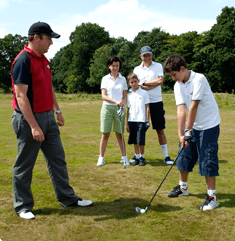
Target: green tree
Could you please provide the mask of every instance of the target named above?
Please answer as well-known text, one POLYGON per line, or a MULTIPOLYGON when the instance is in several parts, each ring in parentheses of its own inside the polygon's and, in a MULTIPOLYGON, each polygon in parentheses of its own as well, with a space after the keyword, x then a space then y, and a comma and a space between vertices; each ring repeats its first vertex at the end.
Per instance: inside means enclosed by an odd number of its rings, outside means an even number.
POLYGON ((76 81, 77 79, 78 88, 82 91, 89 91, 90 89, 86 81, 90 77, 89 68, 90 67, 92 58, 96 50, 102 46, 111 42, 108 32, 104 30, 104 28, 96 24, 88 23, 84 23, 77 27, 76 27, 75 31, 71 33, 70 39, 71 43, 71 48, 73 52, 73 56, 71 60, 70 58, 71 63, 68 68, 68 72, 75 76, 76 81))
POLYGON ((8 92, 10 91, 11 83, 10 74, 11 76, 11 68, 12 62, 17 55, 24 47, 24 46, 27 42, 27 38, 19 35, 12 36, 14 35, 10 34, 9 34, 5 36, 6 37, 0 39, 0 79, 1 79, 0 83, 0 87, 4 92, 8 92))
POLYGON ((87 82, 89 86, 93 87, 100 86, 103 75, 104 77, 107 73, 107 62, 108 58, 112 55, 112 47, 109 45, 103 45, 102 47, 98 48, 95 52, 95 53, 91 62, 90 71, 90 78, 87 79, 87 82))
POLYGON ((195 48, 195 62, 201 69, 205 74, 214 92, 232 92, 235 88, 235 23, 235 7, 226 7, 222 9, 222 13, 217 17, 217 22, 211 29, 211 30, 205 33, 195 48))

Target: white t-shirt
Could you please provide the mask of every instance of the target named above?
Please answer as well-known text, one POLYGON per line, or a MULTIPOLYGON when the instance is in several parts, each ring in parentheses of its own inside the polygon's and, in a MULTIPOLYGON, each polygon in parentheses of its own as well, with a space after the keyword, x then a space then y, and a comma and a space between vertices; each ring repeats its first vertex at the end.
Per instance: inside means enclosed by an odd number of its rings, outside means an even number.
MULTIPOLYGON (((159 76, 164 76, 163 71, 162 65, 159 63, 153 62, 152 60, 152 64, 148 67, 150 68, 143 67, 143 63, 142 62, 140 66, 135 67, 133 72, 137 75, 141 85, 143 83, 146 81, 150 81, 154 80, 159 76)), ((158 86, 153 89, 147 91, 149 95, 150 103, 162 102, 161 86, 158 86)))
MULTIPOLYGON (((124 77, 119 73, 119 75, 116 81, 112 78, 110 74, 107 75, 102 78, 101 85, 101 89, 106 89, 107 91, 107 96, 113 99, 118 101, 122 101, 123 99, 123 91, 128 89, 127 88, 126 78, 124 77)), ((108 105, 117 105, 109 102, 104 100, 103 103, 103 104, 108 105)))
POLYGON ((149 104, 149 99, 148 92, 144 90, 139 87, 139 88, 136 92, 132 91, 132 92, 128 94, 127 99, 127 108, 129 108, 129 116, 128 121, 133 122, 146 122, 146 104, 149 104))
POLYGON ((207 80, 205 76, 202 74, 191 71, 190 78, 186 83, 180 82, 176 82, 174 86, 174 90, 176 105, 182 105, 182 104, 186 105, 186 109, 188 113, 191 105, 191 100, 198 100, 200 101, 197 112, 193 128, 197 130, 204 130, 209 129, 216 126, 220 123, 221 119, 220 118, 219 109, 214 97, 213 93, 207 80))

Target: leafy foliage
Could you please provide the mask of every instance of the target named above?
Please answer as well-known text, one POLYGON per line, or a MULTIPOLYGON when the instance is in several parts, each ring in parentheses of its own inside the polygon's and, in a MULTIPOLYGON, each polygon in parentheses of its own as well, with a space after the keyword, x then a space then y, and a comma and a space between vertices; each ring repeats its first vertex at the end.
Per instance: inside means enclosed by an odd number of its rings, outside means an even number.
MULTIPOLYGON (((100 92, 99 86, 102 78, 107 72, 107 59, 112 55, 118 56, 123 62, 122 75, 127 76, 141 61, 139 56, 141 47, 148 45, 153 49, 154 56, 153 60, 162 64, 169 55, 176 54, 182 55, 186 60, 188 69, 205 74, 214 92, 227 92, 231 93, 235 88, 235 7, 225 7, 217 18, 217 23, 208 31, 200 34, 195 31, 184 33, 178 36, 167 33, 160 28, 154 28, 150 31, 140 31, 133 41, 128 41, 124 37, 114 38, 110 38, 109 33, 97 24, 87 23, 83 23, 74 30, 70 36, 70 44, 60 49, 51 61, 52 69, 52 79, 55 90, 62 93, 74 93, 83 91, 96 93, 100 92)), ((0 76, 1 80, 0 84, 0 88, 5 91, 9 91, 10 85, 10 70, 11 62, 26 42, 26 37, 8 35, 0 41, 0 76)), ((163 87, 163 91, 169 91, 173 89, 174 82, 166 73, 163 87)))

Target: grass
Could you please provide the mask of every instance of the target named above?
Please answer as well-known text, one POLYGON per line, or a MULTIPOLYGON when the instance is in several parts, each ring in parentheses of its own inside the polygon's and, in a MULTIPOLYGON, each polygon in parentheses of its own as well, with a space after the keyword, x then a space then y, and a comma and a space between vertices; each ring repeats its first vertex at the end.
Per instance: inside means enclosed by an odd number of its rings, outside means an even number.
MULTIPOLYGON (((224 94, 216 94, 222 120, 219 142, 220 175, 217 179, 217 196, 220 204, 219 208, 209 212, 201 212, 197 207, 204 202, 206 191, 206 186, 203 178, 197 174, 197 165, 189 177, 189 186, 190 196, 173 199, 167 198, 167 194, 178 182, 178 172, 174 166, 145 215, 135 212, 135 206, 145 208, 165 175, 169 168, 163 161, 162 152, 158 143, 156 134, 151 128, 147 133, 146 154, 147 163, 146 167, 137 167, 128 166, 125 171, 120 163, 120 153, 114 133, 111 134, 105 157, 106 165, 102 167, 96 167, 99 151, 99 143, 101 135, 99 128, 99 115, 102 102, 99 95, 66 95, 58 94, 57 97, 65 118, 66 125, 60 129, 67 160, 70 183, 78 195, 85 199, 90 199, 94 202, 93 206, 86 208, 63 208, 57 202, 43 155, 39 154, 34 170, 32 188, 35 204, 33 212, 36 216, 35 220, 22 220, 13 212, 12 170, 17 153, 15 135, 11 126, 11 95, 0 95, 0 154, 0 181, 1 185, 0 194, 0 240, 5 241, 54 241, 101 240, 187 240, 235 240, 235 229, 234 225, 235 211, 235 187, 233 182, 235 165, 233 157, 234 149, 235 120, 234 95, 224 94)), ((166 114, 166 134, 168 141, 168 147, 170 156, 175 159, 178 149, 176 109, 173 93, 163 95, 166 114)), ((127 146, 127 153, 130 158, 133 154, 133 146, 127 146)))

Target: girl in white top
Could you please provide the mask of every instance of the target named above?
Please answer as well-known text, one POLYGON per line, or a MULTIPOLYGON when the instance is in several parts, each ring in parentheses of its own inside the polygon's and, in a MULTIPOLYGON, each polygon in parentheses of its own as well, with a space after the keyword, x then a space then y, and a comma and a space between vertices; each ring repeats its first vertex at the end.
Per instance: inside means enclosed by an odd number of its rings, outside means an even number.
POLYGON ((119 58, 115 56, 111 56, 107 61, 107 65, 109 74, 102 78, 101 87, 101 91, 103 102, 100 117, 101 124, 100 127, 100 131, 102 132, 102 136, 100 142, 100 154, 98 160, 97 166, 101 166, 105 164, 104 158, 104 154, 106 149, 109 137, 112 130, 116 133, 116 136, 122 156, 121 162, 125 163, 127 166, 129 163, 124 149, 125 143, 122 142, 122 135, 124 127, 125 113, 123 115, 120 123, 119 117, 117 113, 119 107, 124 108, 126 104, 127 98, 127 87, 126 78, 122 76, 119 72, 122 67, 122 62, 119 58))

